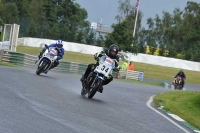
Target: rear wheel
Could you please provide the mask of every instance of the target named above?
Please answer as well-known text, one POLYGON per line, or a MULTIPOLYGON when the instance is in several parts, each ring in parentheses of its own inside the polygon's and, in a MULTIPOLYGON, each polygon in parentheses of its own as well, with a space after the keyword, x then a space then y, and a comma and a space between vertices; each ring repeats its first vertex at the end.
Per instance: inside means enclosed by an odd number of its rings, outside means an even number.
POLYGON ((93 84, 95 84, 94 87, 91 87, 88 93, 88 98, 92 98, 96 93, 99 87, 100 88, 102 85, 102 81, 103 80, 99 79, 93 84))
POLYGON ((43 72, 47 64, 46 62, 43 62, 40 67, 39 66, 36 72, 37 75, 40 75, 41 72, 43 72))

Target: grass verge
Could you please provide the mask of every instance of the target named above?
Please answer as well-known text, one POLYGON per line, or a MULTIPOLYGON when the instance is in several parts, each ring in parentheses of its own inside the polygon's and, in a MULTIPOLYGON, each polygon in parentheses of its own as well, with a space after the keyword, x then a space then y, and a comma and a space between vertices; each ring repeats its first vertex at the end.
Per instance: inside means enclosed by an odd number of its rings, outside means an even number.
POLYGON ((113 80, 119 81, 131 83, 134 83, 148 85, 159 86, 163 86, 163 83, 161 82, 156 82, 146 81, 142 81, 127 79, 119 79, 121 80, 117 79, 115 79, 113 80))
POLYGON ((158 94, 158 95, 154 97, 154 101, 156 105, 159 105, 159 102, 163 102, 164 104, 164 109, 173 113, 177 115, 197 128, 200 129, 200 92, 184 91, 170 91, 172 92, 167 92, 162 94, 158 94))
MULTIPOLYGON (((177 74, 180 69, 170 67, 166 67, 162 66, 148 64, 136 62, 133 62, 136 71, 140 71, 144 72, 144 76, 145 78, 149 78, 165 80, 170 80, 172 81, 174 76, 177 74)), ((73 62, 78 62, 84 64, 95 63, 95 60, 93 59, 93 55, 85 54, 80 53, 76 52, 65 51, 65 54, 63 60, 73 62)), ((184 70, 185 73, 187 78, 186 81, 186 83, 191 83, 200 84, 200 72, 187 70, 184 70)), ((34 47, 22 46, 18 46, 17 48, 17 52, 20 52, 38 56, 40 51, 42 50, 42 48, 34 47)), ((120 61, 120 65, 121 64, 124 62, 120 61)))
MULTIPOLYGON (((78 62, 84 64, 95 63, 94 56, 89 54, 84 54, 77 52, 65 51, 65 53, 63 59, 65 61, 74 62, 78 62)), ((17 52, 20 52, 29 54, 33 55, 38 56, 39 54, 42 50, 42 48, 34 47, 22 46, 18 46, 17 48, 17 52)))
POLYGON ((14 65, 9 63, 0 62, 0 66, 9 66, 14 67, 14 65))

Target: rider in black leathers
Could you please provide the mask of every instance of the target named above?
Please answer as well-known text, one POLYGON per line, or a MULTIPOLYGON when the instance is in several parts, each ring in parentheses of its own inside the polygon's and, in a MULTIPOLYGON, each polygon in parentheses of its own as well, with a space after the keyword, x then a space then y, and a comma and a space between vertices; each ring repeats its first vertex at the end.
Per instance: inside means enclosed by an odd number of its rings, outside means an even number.
POLYGON ((177 78, 177 76, 181 76, 182 78, 182 87, 184 87, 186 76, 184 72, 182 71, 184 70, 180 70, 175 76, 174 78, 177 78))
MULTIPOLYGON (((119 56, 117 55, 119 50, 119 48, 116 44, 112 44, 109 48, 110 49, 107 49, 98 53, 97 52, 94 56, 95 61, 96 60, 100 59, 98 58, 100 57, 106 54, 106 55, 112 59, 116 59, 115 65, 115 69, 112 70, 117 71, 119 71, 119 66, 118 64, 119 60, 119 56)), ((96 64, 89 64, 85 72, 80 80, 82 82, 87 78, 91 71, 92 71, 97 67, 95 66, 99 65, 98 63, 96 64)), ((103 82, 103 85, 107 85, 109 83, 113 80, 113 78, 111 75, 108 79, 103 82)), ((100 94, 101 93, 103 92, 103 88, 102 86, 99 90, 100 94)))

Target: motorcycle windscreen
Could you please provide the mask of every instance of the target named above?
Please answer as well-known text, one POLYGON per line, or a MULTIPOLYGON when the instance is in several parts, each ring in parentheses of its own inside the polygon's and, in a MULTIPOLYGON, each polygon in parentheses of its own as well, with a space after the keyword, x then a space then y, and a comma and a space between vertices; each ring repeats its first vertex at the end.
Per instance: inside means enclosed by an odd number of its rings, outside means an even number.
POLYGON ((112 59, 106 56, 102 56, 100 59, 99 63, 102 64, 104 63, 110 65, 113 69, 115 66, 115 61, 112 59))
POLYGON ((109 65, 114 68, 115 67, 115 63, 112 59, 108 58, 106 58, 105 61, 105 63, 109 65))

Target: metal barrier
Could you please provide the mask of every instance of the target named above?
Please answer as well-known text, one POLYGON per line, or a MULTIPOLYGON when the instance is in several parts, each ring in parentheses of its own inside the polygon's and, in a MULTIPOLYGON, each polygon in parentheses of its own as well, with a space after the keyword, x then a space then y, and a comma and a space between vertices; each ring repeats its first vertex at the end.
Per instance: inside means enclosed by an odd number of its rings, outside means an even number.
MULTIPOLYGON (((22 66, 32 68, 36 68, 36 66, 35 61, 37 60, 37 56, 35 56, 27 54, 16 52, 6 51, 0 50, 0 61, 9 63, 13 64, 17 66, 22 66)), ((60 61, 60 62, 59 66, 51 70, 54 71, 70 73, 83 74, 85 71, 87 67, 87 65, 74 62, 60 61)), ((116 78, 120 78, 125 79, 127 73, 127 79, 143 80, 143 72, 136 71, 132 71, 128 70, 129 71, 124 70, 120 70, 117 74, 117 72, 113 72, 113 77, 116 78)))

